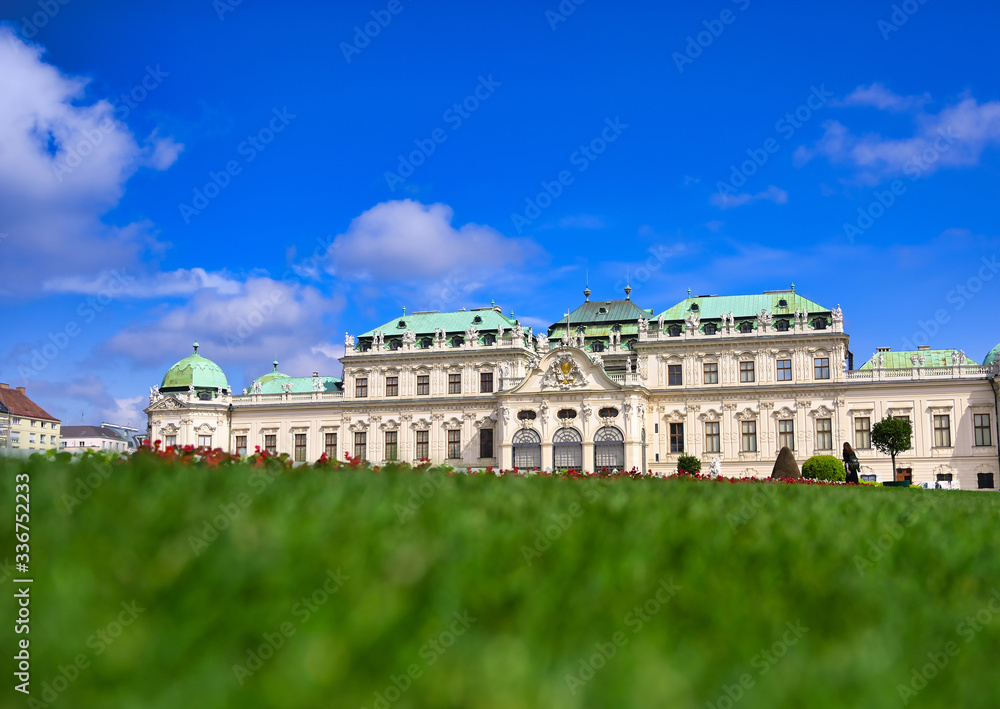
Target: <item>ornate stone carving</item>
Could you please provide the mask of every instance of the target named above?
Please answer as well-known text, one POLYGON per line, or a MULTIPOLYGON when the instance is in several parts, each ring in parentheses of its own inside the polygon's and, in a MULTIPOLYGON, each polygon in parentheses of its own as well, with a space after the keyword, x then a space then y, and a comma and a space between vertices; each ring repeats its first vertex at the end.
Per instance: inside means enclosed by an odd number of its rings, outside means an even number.
POLYGON ((355 340, 354 336, 350 335, 349 333, 345 332, 345 348, 349 349, 353 349, 355 346, 355 340))
POLYGON ((766 331, 770 327, 772 320, 772 316, 766 309, 762 309, 760 313, 757 317, 758 328, 762 331, 766 331))
POLYGON ((565 391, 575 387, 585 386, 586 382, 586 376, 577 363, 573 355, 569 352, 559 352, 554 358, 542 380, 542 388, 549 387, 558 388, 565 391))

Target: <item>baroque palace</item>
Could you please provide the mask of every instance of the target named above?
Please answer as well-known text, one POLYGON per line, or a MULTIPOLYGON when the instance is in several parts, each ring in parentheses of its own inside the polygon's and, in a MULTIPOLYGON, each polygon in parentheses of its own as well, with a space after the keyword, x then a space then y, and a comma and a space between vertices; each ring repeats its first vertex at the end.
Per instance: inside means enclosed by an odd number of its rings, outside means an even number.
POLYGON ((865 472, 882 481, 910 477, 914 482, 952 480, 965 489, 996 489, 1000 481, 997 412, 1000 389, 1000 344, 980 364, 958 350, 879 351, 855 370, 840 306, 831 310, 797 294, 792 288, 755 295, 690 297, 660 313, 641 308, 630 299, 591 301, 588 287, 583 304, 538 335, 496 306, 455 312, 416 312, 403 315, 357 337, 346 335, 342 379, 328 376, 292 377, 278 372, 278 362, 241 394, 233 393, 221 368, 196 351, 170 368, 159 387, 152 387, 147 412, 149 437, 166 445, 203 445, 243 453, 256 447, 305 461, 348 454, 375 462, 428 460, 460 467, 613 469, 633 467, 664 475, 674 471, 681 452, 701 458, 704 471, 715 458, 726 476, 768 476, 780 447, 788 445, 800 463, 816 453, 840 456, 844 441, 854 446, 865 472), (871 446, 870 427, 887 415, 910 418, 914 432, 912 449, 897 456, 897 469, 871 446))

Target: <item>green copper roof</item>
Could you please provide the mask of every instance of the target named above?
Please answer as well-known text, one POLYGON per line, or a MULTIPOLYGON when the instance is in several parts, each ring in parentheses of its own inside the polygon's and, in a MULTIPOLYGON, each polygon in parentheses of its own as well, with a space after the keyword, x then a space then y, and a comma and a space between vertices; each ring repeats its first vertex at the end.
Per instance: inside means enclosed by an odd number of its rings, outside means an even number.
MULTIPOLYGON (((628 299, 608 301, 587 301, 568 314, 571 327, 580 324, 613 324, 627 322, 636 322, 641 318, 650 318, 652 314, 652 309, 642 309, 632 301, 628 299)), ((558 324, 565 326, 567 319, 565 316, 552 325, 551 330, 555 329, 558 324)), ((559 331, 565 331, 564 327, 559 331)))
MULTIPOLYGON (((924 357, 924 367, 951 367, 954 363, 953 350, 924 350, 890 351, 882 353, 882 367, 888 369, 906 369, 913 368, 911 357, 915 355, 924 357)), ((861 369, 873 369, 876 354, 859 368, 861 369)), ((969 365, 978 365, 977 362, 966 356, 962 364, 969 365)))
MULTIPOLYGON (((263 381, 268 375, 261 378, 261 394, 278 394, 283 393, 282 385, 291 384, 291 393, 305 393, 313 391, 314 377, 292 377, 284 375, 263 381)), ((341 379, 333 377, 322 376, 317 378, 321 383, 320 391, 327 392, 340 390, 341 379)))
POLYGON ((289 379, 289 376, 278 371, 278 361, 276 360, 272 362, 273 368, 272 372, 270 372, 260 377, 254 381, 259 381, 262 385, 276 379, 289 379))
POLYGON ((765 309, 773 316, 791 315, 797 310, 805 310, 810 314, 831 312, 830 309, 797 294, 793 291, 782 291, 753 295, 719 296, 704 296, 690 297, 662 312, 665 321, 681 321, 691 312, 691 306, 696 303, 701 320, 720 319, 722 315, 732 312, 735 318, 746 318, 755 316, 765 309), (785 300, 785 305, 781 307, 780 302, 785 300))
POLYGON ((983 365, 997 364, 1000 363, 1000 344, 998 344, 988 353, 983 361, 983 365))
POLYGON ((213 362, 199 355, 197 351, 199 346, 197 342, 193 345, 194 353, 190 356, 179 361, 168 370, 163 379, 160 387, 160 391, 185 390, 192 385, 197 389, 205 389, 216 390, 220 387, 224 389, 228 389, 228 382, 221 368, 213 362))
POLYGON ((400 316, 359 336, 363 338, 370 338, 378 331, 382 331, 387 341, 393 337, 401 337, 408 330, 412 331, 419 337, 425 335, 434 335, 436 328, 444 328, 446 333, 463 333, 472 325, 480 332, 497 331, 501 323, 506 331, 514 327, 515 320, 504 315, 493 308, 484 308, 475 310, 451 312, 417 312, 400 316), (478 316, 480 322, 475 321, 478 316))

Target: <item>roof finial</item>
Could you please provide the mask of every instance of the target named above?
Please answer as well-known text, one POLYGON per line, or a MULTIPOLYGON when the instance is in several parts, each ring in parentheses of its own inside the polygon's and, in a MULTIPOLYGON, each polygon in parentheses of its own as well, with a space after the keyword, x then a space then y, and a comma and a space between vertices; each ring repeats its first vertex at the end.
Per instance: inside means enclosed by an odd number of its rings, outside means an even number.
POLYGON ((629 284, 629 272, 627 267, 626 282, 626 286, 624 290, 626 295, 626 300, 630 300, 630 294, 632 290, 629 284))
POLYGON ((795 284, 793 283, 791 283, 791 290, 794 294, 795 290, 795 284))
POLYGON ((688 297, 690 300, 692 292, 692 291, 690 287, 687 290, 688 297))
POLYGON ((406 314, 406 306, 402 306, 402 311, 404 318, 406 314))
POLYGON ((278 364, 279 364, 277 359, 276 359, 272 362, 273 366, 273 371, 276 372, 278 371, 278 364))
POLYGON ((195 353, 196 355, 199 347, 199 344, 196 338, 193 344, 194 355, 195 353))

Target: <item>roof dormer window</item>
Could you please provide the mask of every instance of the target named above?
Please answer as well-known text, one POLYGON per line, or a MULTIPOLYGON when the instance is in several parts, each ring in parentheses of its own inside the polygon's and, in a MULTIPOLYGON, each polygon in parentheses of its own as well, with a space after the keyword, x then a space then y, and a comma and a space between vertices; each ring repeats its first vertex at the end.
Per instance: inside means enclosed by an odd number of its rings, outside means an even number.
POLYGON ((694 302, 691 306, 690 310, 693 312, 698 312, 700 309, 698 304, 694 302))
POLYGON ((473 322, 478 324, 481 323, 482 323, 482 318, 480 315, 476 315, 474 318, 473 322))
POLYGON ((608 311, 606 307, 602 306, 600 308, 599 306, 598 314, 607 314, 608 311))
POLYGON ((406 325, 405 321, 401 319, 401 320, 398 321, 397 327, 401 329, 406 327, 406 325))
POLYGON ((788 304, 786 299, 780 299, 777 304, 778 308, 787 308, 788 304))

